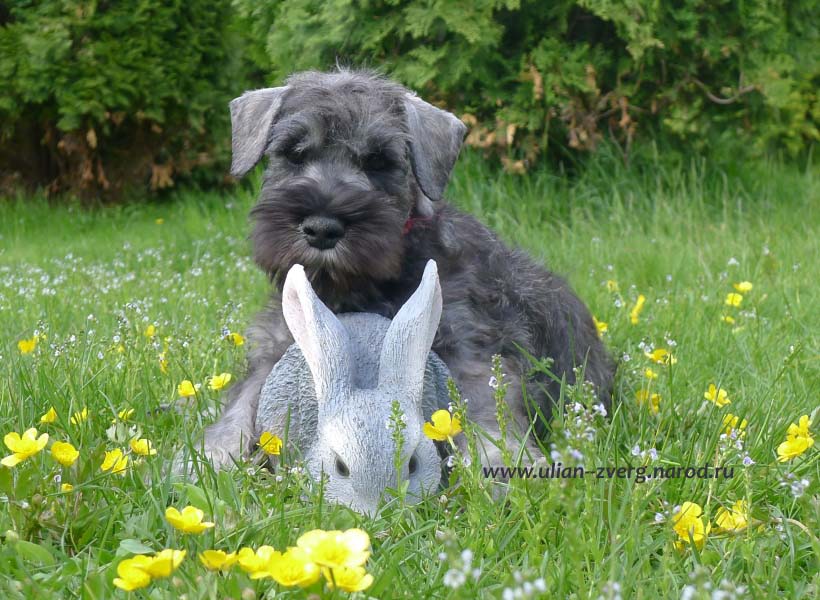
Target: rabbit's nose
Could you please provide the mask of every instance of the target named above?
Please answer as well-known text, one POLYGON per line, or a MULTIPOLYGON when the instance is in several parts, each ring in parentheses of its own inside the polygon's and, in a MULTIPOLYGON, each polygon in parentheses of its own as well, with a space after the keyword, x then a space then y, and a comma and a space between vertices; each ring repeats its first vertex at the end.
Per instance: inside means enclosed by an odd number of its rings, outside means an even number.
POLYGON ((344 235, 345 231, 342 222, 334 217, 313 215, 306 218, 302 223, 300 228, 303 235, 310 246, 322 250, 332 249, 344 235))

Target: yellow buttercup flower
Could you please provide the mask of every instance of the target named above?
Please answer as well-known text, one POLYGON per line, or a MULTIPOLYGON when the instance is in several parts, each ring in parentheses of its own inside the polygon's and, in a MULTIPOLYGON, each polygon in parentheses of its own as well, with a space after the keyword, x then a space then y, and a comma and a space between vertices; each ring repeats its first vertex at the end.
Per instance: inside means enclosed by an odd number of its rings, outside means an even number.
POLYGON ((724 432, 727 436, 731 436, 734 432, 737 437, 743 437, 745 434, 745 429, 748 423, 746 419, 740 420, 740 417, 727 413, 724 417, 722 422, 724 427, 724 432))
POLYGON ((166 549, 156 553, 153 557, 138 555, 120 562, 117 568, 118 578, 114 578, 114 585, 126 591, 131 591, 145 587, 151 583, 152 579, 169 577, 180 565, 186 554, 185 550, 166 549))
POLYGON ((727 293, 725 300, 725 305, 733 307, 740 307, 742 303, 743 299, 742 295, 738 293, 727 293))
POLYGON ((169 577, 180 565, 186 554, 185 550, 164 549, 154 555, 151 559, 150 563, 141 568, 149 575, 153 578, 160 578, 169 577))
POLYGON ((734 289, 741 293, 746 293, 750 292, 753 288, 753 284, 748 281, 742 281, 733 285, 734 289))
POLYGON ((812 438, 797 437, 789 439, 777 446, 778 462, 786 462, 800 456, 813 446, 814 442, 812 438))
POLYGON ((675 365, 677 362, 677 358, 673 355, 663 348, 658 348, 650 352, 644 352, 645 356, 657 364, 670 365, 675 365))
POLYGON ((218 375, 211 377, 208 385, 209 389, 213 391, 217 391, 221 390, 227 386, 232 379, 232 375, 229 373, 223 373, 218 375))
POLYGON ((73 491, 74 487, 72 484, 68 483, 62 483, 61 486, 61 492, 65 493, 69 493, 73 491))
POLYGON ((39 338, 36 334, 32 338, 28 339, 19 340, 17 344, 18 349, 20 353, 24 355, 32 353, 36 349, 38 342, 39 338))
POLYGON ((307 587, 315 583, 320 577, 319 567, 309 559, 305 551, 297 547, 290 547, 285 553, 275 552, 271 557, 268 564, 268 574, 279 584, 286 587, 298 586, 307 587))
POLYGON ((132 451, 136 454, 143 456, 149 456, 156 455, 157 451, 154 447, 152 442, 146 438, 135 439, 135 438, 130 440, 129 445, 132 451))
POLYGON ((799 418, 798 424, 791 423, 787 431, 787 439, 777 447, 778 462, 786 462, 801 455, 814 445, 814 439, 812 434, 810 428, 812 422, 806 414, 799 418))
POLYGON ((619 286, 616 280, 607 280, 605 284, 608 291, 612 293, 615 293, 619 291, 619 286))
POLYGON ((787 437, 813 437, 810 431, 810 427, 812 423, 808 415, 804 415, 799 418, 797 425, 791 423, 787 431, 787 437))
POLYGON ((69 468, 79 457, 79 453, 73 445, 67 442, 58 441, 53 443, 51 449, 51 454, 54 459, 62 465, 69 468))
POLYGON ((242 547, 237 553, 237 563, 244 572, 251 574, 257 571, 264 566, 263 561, 257 558, 256 552, 251 547, 242 547))
POLYGON ((237 562, 242 570, 252 577, 256 579, 270 576, 268 569, 269 562, 276 552, 272 546, 263 545, 255 551, 251 548, 246 547, 240 549, 237 555, 237 562))
POLYGON ((40 422, 45 424, 52 423, 56 421, 58 417, 57 413, 53 405, 47 412, 40 417, 40 422))
POLYGON ((145 330, 144 332, 144 336, 150 338, 148 339, 155 337, 157 331, 155 325, 151 324, 149 324, 145 330))
POLYGON ((167 507, 165 515, 167 520, 174 528, 185 533, 191 533, 198 534, 216 525, 212 522, 203 521, 204 515, 203 511, 193 506, 186 506, 180 511, 174 507, 167 507))
POLYGON ((148 586, 151 582, 151 576, 144 569, 150 565, 152 560, 149 556, 137 555, 132 558, 121 561, 117 567, 117 571, 118 577, 113 580, 115 586, 126 591, 133 591, 148 586))
POLYGON ((123 422, 127 422, 136 410, 132 408, 127 408, 122 410, 117 413, 117 417, 111 419, 111 424, 116 424, 118 419, 123 422))
POLYGON ((330 589, 336 587, 346 592, 355 592, 362 591, 370 587, 375 579, 371 574, 366 573, 365 568, 361 567, 346 567, 331 569, 323 569, 324 576, 330 589))
POLYGON ((704 392, 704 398, 714 403, 719 407, 725 406, 731 403, 731 401, 728 397, 728 393, 725 389, 717 388, 714 384, 710 384, 706 392, 704 392))
POLYGON ((282 439, 276 435, 266 431, 261 434, 259 442, 259 446, 266 454, 273 455, 280 455, 283 443, 282 439))
POLYGON ((127 408, 122 410, 118 412, 117 417, 119 419, 122 421, 126 421, 135 413, 135 409, 131 408, 127 408))
POLYGON ((344 567, 357 567, 363 565, 370 556, 370 540, 368 534, 360 529, 349 529, 343 532, 335 530, 334 531, 314 530, 307 532, 298 538, 297 547, 303 550, 310 561, 322 567, 334 569, 344 567))
POLYGON ((236 552, 226 553, 220 550, 206 550, 199 554, 200 561, 208 570, 224 570, 230 568, 238 559, 236 552))
POLYGON ((196 395, 201 386, 201 384, 194 385, 190 380, 184 380, 178 385, 177 389, 178 395, 182 397, 192 397, 196 395))
POLYGON ((431 417, 431 422, 424 423, 423 428, 424 434, 429 438, 436 441, 451 440, 462 431, 460 421, 458 417, 454 417, 446 410, 442 409, 434 412, 431 417))
POLYGON ((128 457, 124 455, 120 449, 115 449, 111 451, 106 451, 103 463, 101 465, 101 470, 106 471, 124 476, 128 463, 128 457))
POLYGON ((158 362, 160 370, 163 374, 167 374, 168 370, 168 362, 165 351, 158 356, 158 362))
POLYGON ((645 377, 650 380, 653 380, 658 378, 658 373, 651 369, 652 368, 646 368, 644 372, 645 377))
POLYGON ((70 421, 72 425, 77 425, 88 420, 88 410, 86 406, 80 411, 76 412, 71 416, 70 421))
POLYGON ((693 543, 700 550, 703 546, 707 536, 711 529, 711 525, 704 524, 702 516, 703 512, 701 506, 692 502, 684 502, 678 511, 672 517, 673 528, 679 537, 679 544, 675 545, 680 549, 685 548, 686 544, 693 543))
POLYGON ((727 315, 723 315, 720 320, 730 325, 734 325, 736 321, 732 316, 727 315))
POLYGON ((238 347, 244 345, 245 341, 244 337, 238 333, 233 332, 226 334, 225 339, 229 341, 238 347))
POLYGON ((12 454, 3 458, 0 463, 7 467, 13 467, 25 460, 39 453, 47 444, 49 437, 48 433, 43 433, 39 437, 36 428, 30 428, 21 435, 15 432, 11 432, 5 435, 4 442, 8 449, 11 450, 12 454))
POLYGON ((722 506, 718 511, 716 518, 716 525, 719 530, 728 531, 740 531, 748 527, 749 515, 748 505, 746 501, 741 499, 735 502, 730 510, 722 506))
POLYGON ((633 325, 638 324, 639 320, 639 316, 643 309, 646 299, 644 295, 641 293, 638 297, 636 302, 630 312, 630 320, 633 325))
POLYGON ((641 389, 636 392, 636 399, 639 405, 642 405, 648 402, 649 409, 652 414, 658 414, 659 412, 661 398, 660 394, 656 393, 650 394, 648 390, 644 389, 641 389))
POLYGON ((608 330, 608 323, 597 320, 597 318, 593 316, 593 322, 596 328, 599 337, 602 337, 608 330))

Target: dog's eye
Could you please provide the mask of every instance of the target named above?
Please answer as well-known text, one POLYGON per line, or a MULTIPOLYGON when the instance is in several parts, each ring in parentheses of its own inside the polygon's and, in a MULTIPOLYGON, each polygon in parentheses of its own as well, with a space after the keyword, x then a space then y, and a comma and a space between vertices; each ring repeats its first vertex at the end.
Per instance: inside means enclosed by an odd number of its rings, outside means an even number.
POLYGON ((302 150, 301 150, 296 146, 291 146, 283 151, 282 154, 287 161, 293 165, 299 166, 303 164, 306 158, 306 153, 302 150))
POLYGON ((415 474, 418 468, 418 461, 415 455, 413 455, 410 459, 408 464, 409 474, 411 475, 415 474))
POLYGON ((390 158, 384 154, 380 153, 367 154, 363 159, 363 167, 365 171, 373 172, 386 170, 392 166, 392 162, 390 158))
POLYGON ((338 475, 342 477, 349 477, 350 473, 349 469, 342 459, 337 456, 335 462, 335 468, 338 475))

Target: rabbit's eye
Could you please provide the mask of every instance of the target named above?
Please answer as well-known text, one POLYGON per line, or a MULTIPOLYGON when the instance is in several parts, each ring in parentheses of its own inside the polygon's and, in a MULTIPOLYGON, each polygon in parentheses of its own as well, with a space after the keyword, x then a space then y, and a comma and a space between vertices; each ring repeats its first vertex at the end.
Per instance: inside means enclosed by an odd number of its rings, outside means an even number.
POLYGON ((413 455, 410 459, 408 464, 409 474, 412 475, 417 471, 418 467, 418 461, 415 455, 413 455))
POLYGON ((337 474, 343 477, 347 477, 351 474, 348 467, 337 455, 335 462, 335 467, 337 474))

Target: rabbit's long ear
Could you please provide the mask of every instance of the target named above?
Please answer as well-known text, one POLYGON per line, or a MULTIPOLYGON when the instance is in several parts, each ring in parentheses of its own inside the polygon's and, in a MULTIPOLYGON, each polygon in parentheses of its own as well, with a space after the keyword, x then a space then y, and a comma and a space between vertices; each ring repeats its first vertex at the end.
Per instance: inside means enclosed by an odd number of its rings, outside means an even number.
POLYGON ((313 377, 318 401, 322 403, 349 394, 352 379, 347 331, 338 319, 322 302, 316 295, 307 278, 303 266, 296 264, 289 270, 284 284, 282 308, 285 320, 309 367, 313 377))
POLYGON ((400 394, 399 400, 405 399, 420 403, 426 363, 438 326, 442 309, 442 298, 436 263, 431 259, 427 264, 420 285, 396 315, 388 329, 384 339, 380 357, 379 386, 384 392, 400 394))

